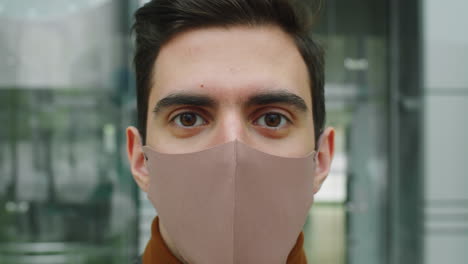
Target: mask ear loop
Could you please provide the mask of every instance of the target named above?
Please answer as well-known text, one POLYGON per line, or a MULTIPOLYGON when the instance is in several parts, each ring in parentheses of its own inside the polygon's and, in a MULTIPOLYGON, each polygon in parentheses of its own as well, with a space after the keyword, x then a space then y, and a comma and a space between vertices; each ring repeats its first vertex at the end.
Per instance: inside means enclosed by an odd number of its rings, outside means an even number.
POLYGON ((149 159, 146 153, 144 152, 146 151, 142 151, 143 153, 145 166, 146 166, 146 162, 147 163, 149 159))
POLYGON ((318 161, 318 156, 320 151, 319 150, 322 145, 323 142, 325 137, 324 133, 322 132, 317 143, 315 152, 314 157, 315 162, 317 163, 318 161))

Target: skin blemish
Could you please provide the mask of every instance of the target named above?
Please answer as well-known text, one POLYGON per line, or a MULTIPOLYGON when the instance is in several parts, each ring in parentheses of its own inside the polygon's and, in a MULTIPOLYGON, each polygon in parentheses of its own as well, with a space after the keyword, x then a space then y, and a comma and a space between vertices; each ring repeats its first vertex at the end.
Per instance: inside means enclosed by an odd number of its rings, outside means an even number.
POLYGON ((201 84, 200 87, 203 88, 204 86, 204 84, 201 84))

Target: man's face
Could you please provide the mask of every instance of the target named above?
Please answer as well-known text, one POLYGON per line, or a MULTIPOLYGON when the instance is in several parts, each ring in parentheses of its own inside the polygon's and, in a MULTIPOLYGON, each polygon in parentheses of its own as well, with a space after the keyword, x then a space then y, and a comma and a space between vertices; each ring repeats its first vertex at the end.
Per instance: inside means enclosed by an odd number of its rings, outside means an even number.
POLYGON ((277 27, 265 26, 261 27, 204 28, 186 32, 176 36, 163 46, 156 61, 152 78, 153 82, 149 100, 149 106, 147 116, 147 144, 162 152, 171 153, 184 153, 197 151, 236 139, 265 152, 281 156, 304 156, 314 149, 314 127, 313 123, 310 84, 307 68, 292 38, 277 27))
MULTIPOLYGON (((314 150, 315 141, 310 84, 307 67, 292 38, 277 26, 238 26, 229 28, 215 27, 196 29, 178 34, 163 46, 156 60, 153 73, 147 118, 146 143, 157 151, 170 154, 195 152, 237 139, 261 151, 278 156, 291 157, 302 157, 314 150)), ((136 127, 128 127, 127 132, 127 149, 133 176, 142 190, 147 191, 150 179, 144 161, 140 136, 136 127)), ((330 128, 323 131, 315 177, 314 193, 317 192, 328 173, 333 154, 334 143, 334 131, 330 128)))
MULTIPOLYGON (((147 115, 146 144, 162 153, 186 153, 199 151, 237 139, 261 151, 279 156, 290 157, 300 157, 310 153, 315 147, 310 83, 307 68, 292 38, 277 27, 272 26, 254 27, 239 26, 226 28, 216 27, 193 30, 179 34, 163 46, 155 63, 147 115)), ((144 159, 140 135, 135 127, 128 127, 127 132, 127 148, 131 169, 136 182, 143 191, 147 192, 151 181, 144 159)), ((316 193, 327 176, 333 155, 334 130, 330 128, 323 132, 314 175, 314 189, 310 191, 316 193)), ((174 254, 178 255, 177 248, 168 234, 163 222, 160 222, 161 233, 166 243, 174 254)))

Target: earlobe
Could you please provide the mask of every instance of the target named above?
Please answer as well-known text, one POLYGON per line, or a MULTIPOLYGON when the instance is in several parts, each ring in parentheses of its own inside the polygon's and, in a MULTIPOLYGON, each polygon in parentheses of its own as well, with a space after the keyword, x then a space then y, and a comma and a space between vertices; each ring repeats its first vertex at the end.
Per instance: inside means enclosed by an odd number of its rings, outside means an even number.
POLYGON ((318 192, 329 173, 334 154, 334 142, 335 132, 333 128, 327 128, 322 134, 319 141, 318 152, 316 163, 315 177, 314 184, 314 194, 318 192))
POLYGON ((142 147, 142 140, 137 128, 133 127, 128 127, 126 131, 127 141, 127 152, 128 158, 130 165, 131 171, 134 179, 142 191, 147 192, 149 183, 149 174, 145 162, 145 158, 142 147))

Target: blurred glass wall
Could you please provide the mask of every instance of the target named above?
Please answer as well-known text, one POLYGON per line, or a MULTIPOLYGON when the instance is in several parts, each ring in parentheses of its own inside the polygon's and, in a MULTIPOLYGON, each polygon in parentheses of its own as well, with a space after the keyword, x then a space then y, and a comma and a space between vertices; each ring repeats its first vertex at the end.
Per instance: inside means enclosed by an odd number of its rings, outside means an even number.
POLYGON ((129 263, 129 258, 136 255, 137 224, 135 187, 129 174, 123 149, 124 140, 124 129, 134 108, 128 94, 133 86, 129 82, 129 5, 127 1, 113 0, 60 1, 56 0, 38 1, 0 1, 0 234, 0 263, 129 263))
POLYGON ((424 134, 422 141, 425 149, 424 154, 424 174, 422 207, 424 216, 423 229, 423 263, 428 264, 443 263, 463 264, 468 262, 468 115, 468 36, 467 32, 468 22, 468 1, 462 0, 449 0, 445 1, 427 0, 421 4, 423 45, 422 54, 422 77, 423 95, 421 99, 421 106, 424 110, 424 134))
MULTIPOLYGON (((386 231, 385 213, 387 189, 388 137, 388 63, 387 59, 388 41, 388 25, 387 1, 328 0, 323 2, 321 13, 316 22, 315 37, 322 42, 326 52, 326 83, 325 88, 327 112, 327 125, 335 127, 337 131, 336 152, 330 175, 318 195, 305 227, 306 237, 306 250, 310 263, 380 263, 385 256, 385 245, 382 239, 386 231)), ((314 10, 317 10, 319 1, 309 1, 314 10)))

